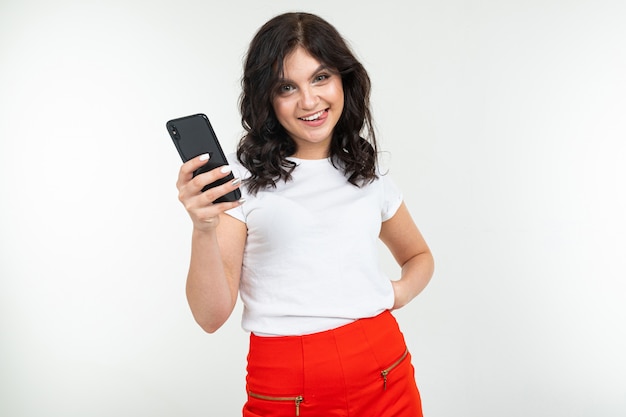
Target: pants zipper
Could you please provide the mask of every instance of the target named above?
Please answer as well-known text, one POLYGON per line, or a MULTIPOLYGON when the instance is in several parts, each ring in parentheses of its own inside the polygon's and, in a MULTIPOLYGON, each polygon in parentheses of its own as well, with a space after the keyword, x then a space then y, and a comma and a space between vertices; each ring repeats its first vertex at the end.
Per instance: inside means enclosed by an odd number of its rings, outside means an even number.
MULTIPOLYGON (((304 400, 302 395, 290 397, 283 397, 269 396, 258 394, 252 392, 248 392, 248 396, 255 398, 268 401, 272 401, 285 402, 289 401, 294 402, 295 406, 295 416, 299 417, 300 413, 300 405, 304 400)), ((387 368, 380 372, 383 379, 383 389, 386 390, 387 386, 387 377, 389 373, 403 362, 407 357, 409 352, 407 348, 400 358, 387 368)))
POLYGON ((291 401, 295 403, 295 417, 299 417, 300 413, 300 405, 304 400, 302 395, 291 397, 279 397, 269 396, 258 394, 252 392, 248 392, 248 395, 251 397, 263 400, 272 401, 277 401, 282 402, 291 401))
POLYGON ((401 364, 404 359, 408 356, 408 348, 407 348, 401 357, 395 362, 390 366, 382 371, 381 370, 381 375, 383 379, 383 389, 386 390, 387 386, 387 377, 390 372, 395 368, 401 364))

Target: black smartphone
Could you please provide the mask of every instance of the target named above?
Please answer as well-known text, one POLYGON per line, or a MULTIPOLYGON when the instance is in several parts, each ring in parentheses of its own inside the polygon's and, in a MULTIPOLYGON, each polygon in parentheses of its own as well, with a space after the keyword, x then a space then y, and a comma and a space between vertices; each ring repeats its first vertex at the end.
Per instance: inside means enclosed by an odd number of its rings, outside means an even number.
MULTIPOLYGON (((207 153, 210 155, 208 162, 193 173, 194 177, 199 174, 206 172, 223 165, 227 165, 228 163, 219 142, 207 116, 203 114, 197 114, 170 120, 166 123, 166 127, 183 162, 187 161, 202 154, 207 153)), ((236 189, 215 200, 214 203, 233 201, 238 201, 241 197, 240 189, 236 189)), ((225 183, 234 180, 234 175, 231 173, 225 177, 203 187, 203 192, 208 189, 225 183)))

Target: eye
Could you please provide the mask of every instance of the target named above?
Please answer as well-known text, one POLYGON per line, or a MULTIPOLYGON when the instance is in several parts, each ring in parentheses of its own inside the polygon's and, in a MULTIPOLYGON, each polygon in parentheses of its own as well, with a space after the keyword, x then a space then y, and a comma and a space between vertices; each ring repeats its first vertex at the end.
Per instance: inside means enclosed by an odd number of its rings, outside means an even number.
POLYGON ((329 78, 331 76, 327 74, 320 74, 314 77, 314 82, 322 82, 329 78))
POLYGON ((279 94, 288 94, 292 92, 295 89, 293 85, 289 84, 283 84, 279 86, 278 89, 279 94))

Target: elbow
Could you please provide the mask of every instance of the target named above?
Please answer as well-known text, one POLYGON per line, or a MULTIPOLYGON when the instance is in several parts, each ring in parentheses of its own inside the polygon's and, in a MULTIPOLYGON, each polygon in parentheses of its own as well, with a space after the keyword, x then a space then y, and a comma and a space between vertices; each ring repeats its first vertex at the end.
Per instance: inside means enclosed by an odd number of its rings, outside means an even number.
POLYGON ((210 334, 214 333, 221 328, 233 312, 236 301, 236 297, 228 300, 223 297, 216 299, 210 300, 206 298, 192 296, 195 294, 188 290, 187 295, 188 304, 190 308, 193 317, 197 324, 206 332, 210 334))
POLYGON ((416 262, 420 263, 428 274, 432 276, 434 274, 435 264, 434 258, 430 248, 427 247, 426 249, 419 253, 415 256, 416 262))
POLYGON ((426 272, 426 274, 428 278, 427 282, 431 282, 430 281, 434 275, 435 269, 435 265, 434 258, 430 252, 431 251, 429 251, 426 256, 426 263, 425 261, 426 267, 425 266, 426 272))
POLYGON ((211 317, 198 317, 194 316, 196 323, 207 333, 212 334, 219 330, 226 321, 227 317, 222 319, 223 318, 211 317))
POLYGON ((206 332, 210 334, 214 333, 223 326, 230 316, 235 306, 227 305, 222 305, 221 308, 205 309, 191 309, 194 318, 197 324, 206 332))
POLYGON ((221 326, 222 325, 208 325, 200 323, 198 323, 200 326, 206 333, 211 334, 215 333, 221 326))
POLYGON ((428 254, 430 270, 430 272, 431 278, 434 274, 435 270, 435 261, 433 256, 431 252, 429 250, 428 254))

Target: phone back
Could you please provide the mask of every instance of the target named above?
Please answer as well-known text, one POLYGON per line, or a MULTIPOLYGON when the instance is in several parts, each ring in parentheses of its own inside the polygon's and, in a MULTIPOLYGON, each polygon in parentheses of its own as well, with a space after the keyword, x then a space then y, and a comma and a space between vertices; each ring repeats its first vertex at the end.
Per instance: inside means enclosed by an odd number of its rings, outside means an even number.
MULTIPOLYGON (((167 129, 183 162, 187 161, 202 154, 207 153, 210 155, 209 161, 203 166, 194 172, 194 176, 221 166, 228 164, 227 160, 207 116, 203 114, 196 114, 189 116, 183 117, 171 120, 166 123, 167 129)), ((235 201, 241 198, 241 192, 237 189, 216 200, 215 202, 230 201, 235 201)), ((206 185, 202 191, 215 186, 223 184, 234 179, 232 173, 227 176, 213 183, 206 185)))
POLYGON ((202 114, 197 114, 167 121, 167 128, 172 138, 182 160, 185 162, 204 153, 209 153, 212 161, 221 163, 222 166, 227 163, 226 159, 211 125, 206 115, 202 114))

